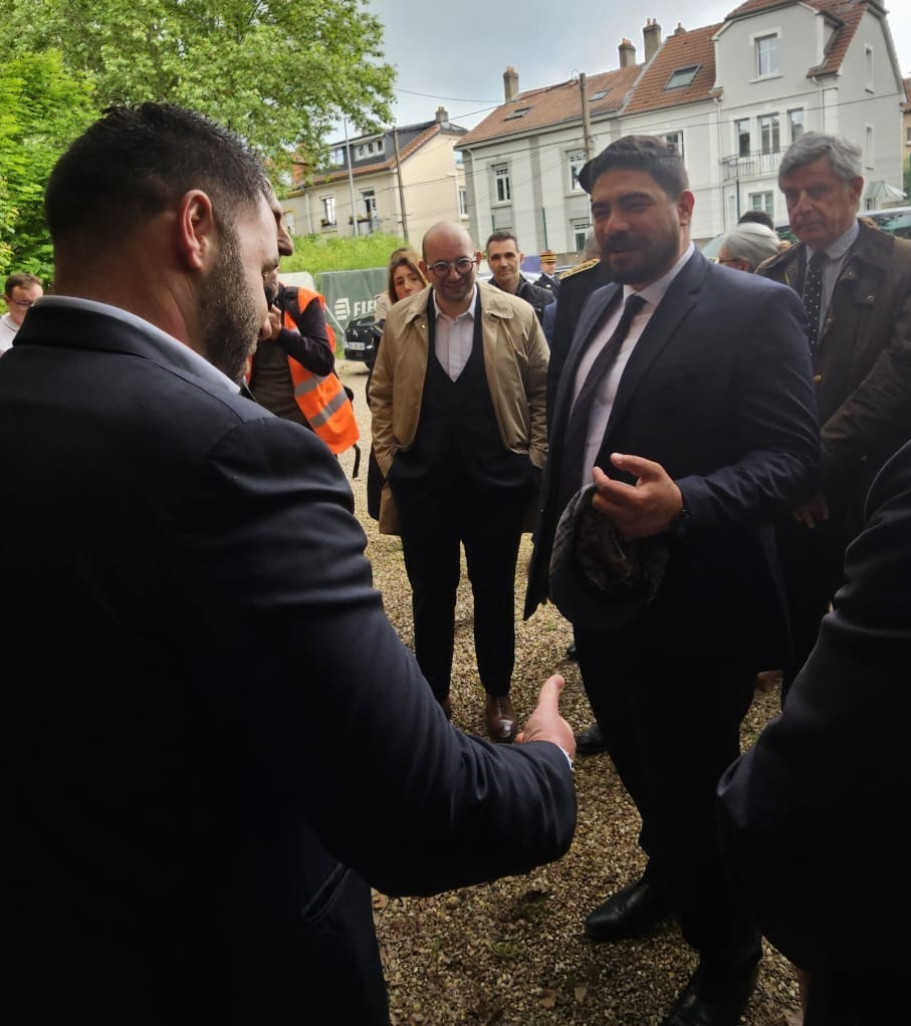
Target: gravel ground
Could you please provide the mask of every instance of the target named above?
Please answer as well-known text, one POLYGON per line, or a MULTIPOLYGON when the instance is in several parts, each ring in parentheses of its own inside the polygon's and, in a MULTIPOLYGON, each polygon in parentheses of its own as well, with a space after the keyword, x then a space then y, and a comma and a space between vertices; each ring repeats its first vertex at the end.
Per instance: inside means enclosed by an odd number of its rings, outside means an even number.
MULTIPOLYGON (((446 1024, 541 1026, 556 1024, 658 1026, 697 962, 674 923, 646 938, 595 946, 584 937, 583 917, 615 890, 639 876, 645 864, 637 843, 640 821, 606 754, 576 759, 579 821, 571 850, 561 861, 528 874, 426 898, 393 899, 376 893, 374 907, 394 1026, 434 1026, 446 1024)), ((517 655, 512 696, 521 723, 532 710, 540 684, 554 671, 567 678, 560 709, 576 731, 590 724, 591 716, 576 664, 564 659, 572 630, 551 605, 538 610, 528 623, 520 621, 525 572, 531 549, 529 537, 524 535, 517 570, 517 655)), ((366 459, 369 448, 369 412, 364 395, 366 369, 359 363, 340 361, 340 376, 355 391, 355 409, 363 437, 360 477, 352 482, 358 515, 368 536, 368 553, 388 616, 406 644, 411 644, 410 594, 398 538, 379 535, 365 508, 366 459)), ((471 596, 464 573, 457 604, 453 686, 454 724, 469 732, 484 734, 483 699, 473 652, 471 596)), ((785 1026, 798 1005, 795 975, 787 961, 767 944, 759 984, 742 1020, 746 1026, 785 1026)), ((777 711, 777 690, 759 691, 741 731, 744 747, 777 711)), ((342 463, 350 477, 353 455, 343 454, 342 463)))

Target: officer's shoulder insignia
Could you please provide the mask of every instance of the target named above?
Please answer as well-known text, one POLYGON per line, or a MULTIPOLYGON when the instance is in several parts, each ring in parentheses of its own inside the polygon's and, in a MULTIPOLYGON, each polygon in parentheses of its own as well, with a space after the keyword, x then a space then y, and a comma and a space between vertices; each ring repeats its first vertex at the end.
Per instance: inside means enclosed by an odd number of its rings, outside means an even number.
POLYGON ((563 272, 560 276, 559 280, 561 283, 574 276, 584 272, 589 271, 599 266, 600 262, 600 258, 594 258, 577 265, 563 272))

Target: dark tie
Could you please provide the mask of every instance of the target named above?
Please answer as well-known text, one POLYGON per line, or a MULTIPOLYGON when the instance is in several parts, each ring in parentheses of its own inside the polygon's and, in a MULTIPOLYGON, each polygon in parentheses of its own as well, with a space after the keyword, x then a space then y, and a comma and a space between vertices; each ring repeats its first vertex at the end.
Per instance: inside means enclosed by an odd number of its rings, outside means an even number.
POLYGON ((823 267, 827 258, 825 251, 820 250, 811 257, 805 279, 803 294, 803 301, 808 323, 808 339, 811 350, 815 347, 818 338, 822 301, 822 277, 823 267))
POLYGON ((572 407, 564 442, 562 464, 560 497, 562 509, 573 495, 582 487, 582 471, 590 417, 595 398, 607 374, 616 360, 634 317, 646 303, 640 294, 633 293, 627 299, 620 320, 611 336, 595 359, 572 407))

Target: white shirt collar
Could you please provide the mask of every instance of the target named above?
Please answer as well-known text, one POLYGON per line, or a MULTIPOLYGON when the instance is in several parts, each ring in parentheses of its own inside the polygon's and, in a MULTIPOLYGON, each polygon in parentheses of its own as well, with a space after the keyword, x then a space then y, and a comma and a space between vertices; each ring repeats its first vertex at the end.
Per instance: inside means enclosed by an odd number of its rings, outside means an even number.
MULTIPOLYGON (((658 306, 674 280, 695 251, 695 244, 691 241, 688 247, 678 260, 665 275, 645 287, 638 293, 643 299, 654 307, 658 306)), ((623 293, 623 302, 636 291, 630 286, 624 284, 623 293)))

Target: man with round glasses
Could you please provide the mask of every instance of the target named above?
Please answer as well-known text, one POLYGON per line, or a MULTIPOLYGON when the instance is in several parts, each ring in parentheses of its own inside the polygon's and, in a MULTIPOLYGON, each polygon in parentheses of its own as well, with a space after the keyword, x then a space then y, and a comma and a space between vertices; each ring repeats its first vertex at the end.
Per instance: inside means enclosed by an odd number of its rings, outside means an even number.
POLYGON ((26 272, 19 272, 9 276, 6 280, 4 298, 9 311, 0 318, 0 356, 12 346, 16 335, 29 309, 37 299, 43 295, 43 289, 40 279, 34 275, 26 272))
POLYGON ((460 573, 460 548, 463 544, 474 601, 474 641, 480 679, 486 693, 486 727, 493 741, 510 742, 516 735, 516 718, 510 698, 515 642, 514 579, 521 532, 531 528, 546 450, 546 387, 548 348, 534 309, 523 300, 476 280, 480 258, 467 231, 457 225, 442 221, 424 235, 421 269, 432 286, 391 306, 373 374, 370 395, 374 451, 386 479, 380 507, 380 532, 401 535, 406 569, 412 589, 415 655, 442 708, 451 716, 450 690, 455 628, 455 605, 460 573))

